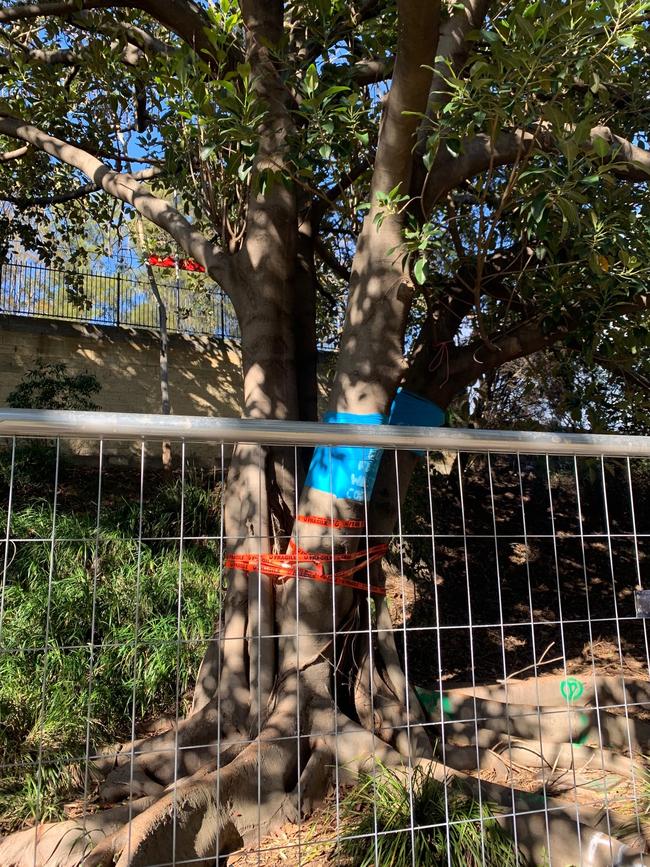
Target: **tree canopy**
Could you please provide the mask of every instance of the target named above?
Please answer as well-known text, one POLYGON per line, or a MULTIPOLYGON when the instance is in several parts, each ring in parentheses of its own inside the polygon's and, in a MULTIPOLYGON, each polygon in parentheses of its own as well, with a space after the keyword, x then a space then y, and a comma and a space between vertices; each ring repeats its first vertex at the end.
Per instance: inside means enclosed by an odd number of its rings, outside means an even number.
POLYGON ((264 55, 274 72, 287 115, 279 156, 260 152, 271 95, 264 92, 245 43, 256 4, 173 2, 161 12, 157 4, 78 2, 9 5, 0 10, 4 86, 0 131, 6 137, 1 176, 4 244, 16 235, 46 258, 56 258, 66 234, 77 249, 90 214, 101 227, 132 218, 137 211, 160 226, 188 255, 195 256, 237 301, 240 254, 251 234, 250 196, 264 196, 272 187, 290 189, 296 200, 297 231, 316 287, 321 337, 331 328, 331 313, 344 309, 352 259, 364 215, 371 203, 376 226, 389 214, 400 216, 401 234, 392 255, 404 259, 415 290, 406 349, 427 341, 443 367, 464 366, 464 379, 560 339, 590 365, 599 363, 628 382, 645 383, 647 337, 648 127, 647 66, 649 4, 642 2, 473 2, 441 5, 439 45, 430 45, 427 104, 402 106, 401 117, 413 123, 413 169, 409 181, 370 193, 373 161, 390 86, 399 25, 394 2, 286 3, 264 55))

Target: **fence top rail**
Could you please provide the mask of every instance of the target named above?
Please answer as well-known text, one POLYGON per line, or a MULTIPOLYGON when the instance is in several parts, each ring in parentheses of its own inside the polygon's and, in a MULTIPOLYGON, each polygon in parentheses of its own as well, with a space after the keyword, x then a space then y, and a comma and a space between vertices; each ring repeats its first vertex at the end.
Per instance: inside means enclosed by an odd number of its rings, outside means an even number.
POLYGON ((91 439, 206 442, 278 444, 291 446, 340 445, 408 449, 567 455, 589 455, 650 457, 650 436, 603 435, 536 432, 521 432, 440 428, 330 424, 283 421, 126 413, 20 409, 0 409, 0 437, 62 437, 91 439))

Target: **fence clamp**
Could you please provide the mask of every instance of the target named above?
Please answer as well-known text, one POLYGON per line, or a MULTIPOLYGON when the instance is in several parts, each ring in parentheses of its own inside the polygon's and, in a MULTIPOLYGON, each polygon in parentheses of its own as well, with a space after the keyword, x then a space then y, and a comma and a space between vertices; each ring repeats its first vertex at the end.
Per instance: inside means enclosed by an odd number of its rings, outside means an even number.
POLYGON ((636 616, 640 618, 650 618, 650 590, 635 590, 635 602, 636 616))

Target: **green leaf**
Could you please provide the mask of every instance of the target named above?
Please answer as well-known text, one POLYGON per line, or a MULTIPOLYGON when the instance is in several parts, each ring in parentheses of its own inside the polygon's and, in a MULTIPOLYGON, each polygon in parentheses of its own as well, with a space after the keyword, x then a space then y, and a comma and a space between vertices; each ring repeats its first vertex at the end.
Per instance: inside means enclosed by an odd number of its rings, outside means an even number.
POLYGON ((427 262, 425 258, 421 257, 416 262, 413 269, 413 273, 416 281, 419 285, 423 285, 426 279, 426 274, 427 262))
POLYGON ((318 87, 319 81, 318 70, 313 62, 308 68, 305 74, 304 83, 304 89, 310 96, 313 95, 318 87))
POLYGON ((567 236, 570 228, 579 224, 579 215, 576 206, 568 200, 561 197, 556 200, 555 203, 562 214, 563 219, 562 228, 560 234, 560 240, 564 240, 567 236))
POLYGON ((540 0, 536 0, 527 6, 523 13, 523 17, 526 19, 533 19, 537 16, 540 4, 540 0))
POLYGON ((637 41, 635 36, 632 34, 622 34, 617 37, 618 44, 622 46, 628 48, 633 49, 636 45, 637 41))
POLYGON ((493 45, 501 41, 498 33, 494 31, 483 30, 480 31, 482 37, 488 44, 493 45))
POLYGON ((592 145, 594 150, 599 157, 603 158, 608 155, 610 150, 610 146, 608 142, 603 138, 597 135, 592 141, 592 145))
POLYGON ((350 92, 350 88, 343 86, 330 86, 323 92, 322 96, 323 100, 327 99, 337 94, 345 92, 350 92))

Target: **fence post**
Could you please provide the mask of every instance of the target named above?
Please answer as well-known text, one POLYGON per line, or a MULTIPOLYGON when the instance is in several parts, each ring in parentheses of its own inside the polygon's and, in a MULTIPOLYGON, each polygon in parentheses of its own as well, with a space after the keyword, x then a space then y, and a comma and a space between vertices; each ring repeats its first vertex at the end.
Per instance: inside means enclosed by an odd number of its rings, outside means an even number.
POLYGON ((220 311, 221 325, 221 336, 224 340, 226 336, 225 331, 225 325, 224 302, 224 297, 223 292, 220 291, 219 296, 220 311))
POLYGON ((121 275, 118 271, 117 278, 117 298, 116 321, 116 325, 119 326, 120 324, 120 316, 121 294, 121 275))

